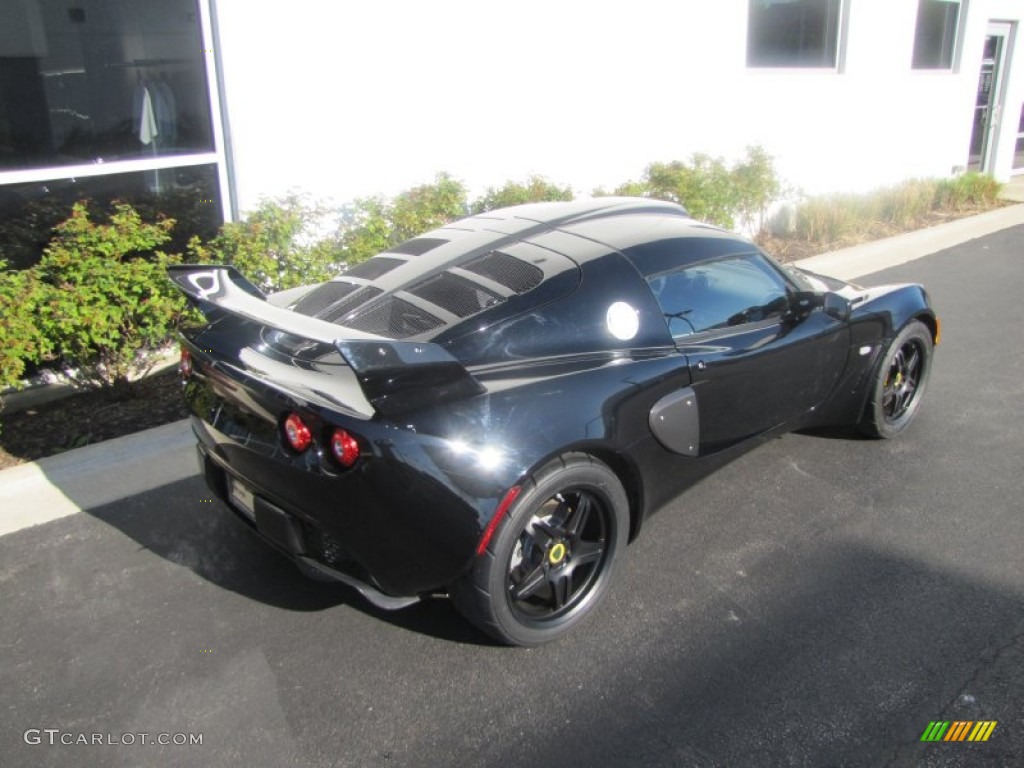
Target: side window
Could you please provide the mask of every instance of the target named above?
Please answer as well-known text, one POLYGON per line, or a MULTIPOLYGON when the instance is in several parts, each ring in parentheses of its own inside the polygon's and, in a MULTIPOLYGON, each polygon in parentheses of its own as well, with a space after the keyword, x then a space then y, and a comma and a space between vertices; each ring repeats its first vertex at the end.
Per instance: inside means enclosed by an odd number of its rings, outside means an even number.
POLYGON ((649 277, 648 282, 658 301, 673 336, 678 337, 780 318, 788 307, 787 282, 759 253, 724 258, 649 277))

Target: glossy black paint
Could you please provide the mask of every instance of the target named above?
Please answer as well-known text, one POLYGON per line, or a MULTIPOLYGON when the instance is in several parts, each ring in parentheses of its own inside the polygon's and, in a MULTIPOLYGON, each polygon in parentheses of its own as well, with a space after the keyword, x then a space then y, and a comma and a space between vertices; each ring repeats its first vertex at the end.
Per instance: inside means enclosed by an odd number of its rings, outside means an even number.
POLYGON ((211 323, 183 339, 195 366, 184 386, 209 483, 227 501, 226 477, 236 478, 281 513, 246 521, 292 556, 307 556, 395 596, 445 590, 470 564, 481 535, 505 493, 553 458, 572 450, 593 454, 617 473, 630 498, 633 535, 648 514, 688 485, 760 440, 787 429, 858 421, 879 354, 905 323, 917 317, 936 327, 924 289, 913 285, 868 290, 780 268, 792 301, 785 316, 675 340, 646 278, 680 266, 758 250, 749 241, 691 220, 680 207, 653 200, 607 199, 521 206, 466 219, 408 242, 369 267, 326 286, 261 300, 236 275, 209 267, 180 267, 171 277, 208 313, 211 323), (340 426, 357 437, 362 457, 352 469, 342 469, 329 457, 330 432, 340 426), (312 429, 314 447, 298 455, 283 445, 280 424, 293 411, 312 429), (636 311, 634 334, 612 333, 609 308, 620 301, 636 311), (433 328, 409 335, 406 318, 432 317, 433 328), (365 330, 381 321, 405 335, 399 340, 365 330))

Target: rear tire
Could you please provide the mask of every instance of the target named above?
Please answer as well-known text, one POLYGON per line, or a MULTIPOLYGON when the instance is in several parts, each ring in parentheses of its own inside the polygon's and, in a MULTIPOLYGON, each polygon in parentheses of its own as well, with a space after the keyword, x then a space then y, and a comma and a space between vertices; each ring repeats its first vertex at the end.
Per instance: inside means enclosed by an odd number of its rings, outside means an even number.
POLYGON ((471 568, 450 592, 457 610, 473 624, 505 644, 531 646, 550 642, 568 633, 594 610, 608 591, 615 569, 617 557, 626 545, 629 526, 628 499, 617 477, 607 466, 586 454, 568 454, 546 465, 523 484, 522 491, 508 511, 484 553, 476 557, 471 568))
POLYGON ((916 320, 906 324, 886 350, 880 361, 872 386, 868 402, 860 426, 861 430, 872 437, 891 438, 902 432, 916 416, 930 376, 933 347, 931 331, 921 322, 916 320))

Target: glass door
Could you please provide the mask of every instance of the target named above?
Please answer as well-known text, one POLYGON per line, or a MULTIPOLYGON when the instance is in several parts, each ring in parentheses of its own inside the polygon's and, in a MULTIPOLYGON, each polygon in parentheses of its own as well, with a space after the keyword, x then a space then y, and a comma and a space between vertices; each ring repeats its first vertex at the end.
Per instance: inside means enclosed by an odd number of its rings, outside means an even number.
POLYGON ((1013 167, 1014 172, 1024 173, 1024 104, 1022 104, 1021 112, 1018 124, 1013 167))
POLYGON ((1002 107, 1002 90, 1003 73, 1010 30, 1010 25, 1006 23, 990 23, 987 31, 979 76, 968 162, 968 169, 987 172, 993 172, 994 150, 996 145, 1002 107))

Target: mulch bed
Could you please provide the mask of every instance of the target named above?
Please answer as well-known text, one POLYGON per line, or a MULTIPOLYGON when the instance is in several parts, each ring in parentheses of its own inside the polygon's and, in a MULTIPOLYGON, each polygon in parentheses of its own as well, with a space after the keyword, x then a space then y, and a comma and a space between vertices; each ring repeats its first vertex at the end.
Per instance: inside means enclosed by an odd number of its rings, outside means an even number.
POLYGON ((186 417, 187 413, 181 390, 181 383, 176 368, 135 382, 129 397, 114 400, 107 394, 96 391, 85 391, 18 413, 0 413, 0 469, 79 447, 172 422, 186 417))

